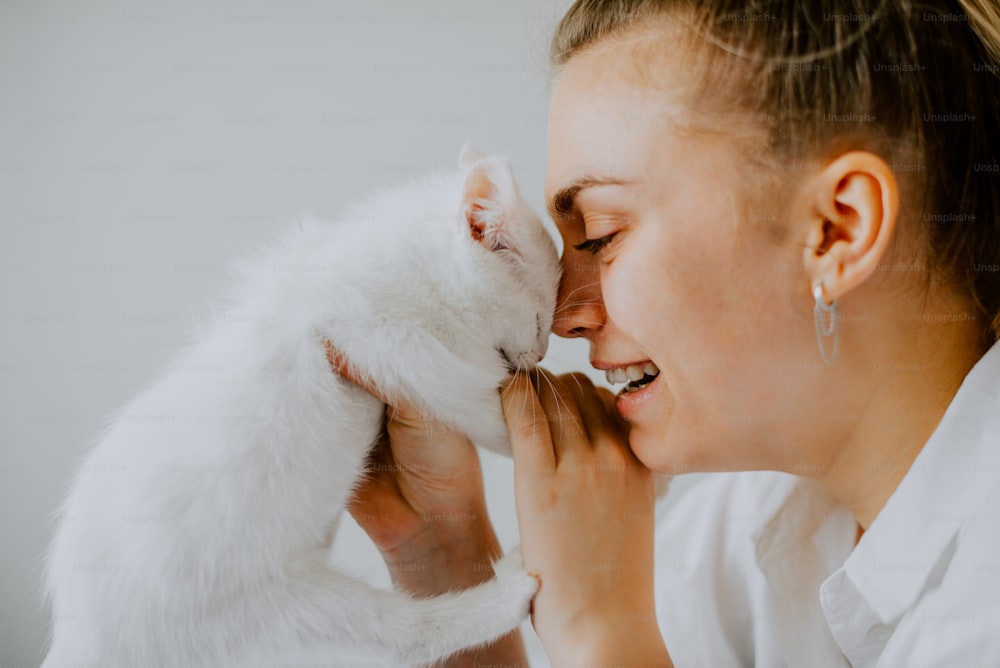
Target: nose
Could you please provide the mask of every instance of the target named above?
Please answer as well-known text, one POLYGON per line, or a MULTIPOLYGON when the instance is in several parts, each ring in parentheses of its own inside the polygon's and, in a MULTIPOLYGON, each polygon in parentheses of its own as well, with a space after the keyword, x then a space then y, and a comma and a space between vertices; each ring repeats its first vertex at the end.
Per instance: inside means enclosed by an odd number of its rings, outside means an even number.
POLYGON ((555 334, 565 338, 585 337, 603 326, 606 316, 600 286, 600 270, 590 253, 580 251, 570 250, 564 253, 562 260, 563 270, 559 288, 552 330, 555 334))

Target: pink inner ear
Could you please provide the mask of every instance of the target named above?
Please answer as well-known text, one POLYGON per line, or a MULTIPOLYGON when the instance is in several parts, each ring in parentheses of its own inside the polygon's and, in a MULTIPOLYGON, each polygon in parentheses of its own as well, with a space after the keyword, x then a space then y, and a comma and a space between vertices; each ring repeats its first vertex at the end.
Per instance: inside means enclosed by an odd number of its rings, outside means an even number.
POLYGON ((471 206, 467 207, 466 216, 472 238, 477 242, 482 243, 486 233, 485 225, 476 214, 482 214, 483 208, 480 204, 474 203, 471 206))
POLYGON ((507 217, 509 213, 504 210, 504 204, 500 201, 501 191, 491 177, 490 165, 479 163, 472 170, 468 176, 463 195, 464 204, 463 211, 467 221, 472 239, 492 251, 512 248, 512 241, 509 237, 510 231, 507 217))
POLYGON ((474 202, 465 206, 465 215, 469 228, 471 239, 492 251, 510 249, 510 244, 504 233, 504 224, 498 220, 490 220, 491 216, 497 216, 496 212, 489 211, 486 206, 478 202, 474 202))
POLYGON ((472 238, 476 241, 486 245, 487 225, 486 218, 488 214, 483 202, 488 202, 495 194, 495 187, 482 165, 478 165, 469 175, 465 187, 464 197, 465 205, 464 210, 472 238))

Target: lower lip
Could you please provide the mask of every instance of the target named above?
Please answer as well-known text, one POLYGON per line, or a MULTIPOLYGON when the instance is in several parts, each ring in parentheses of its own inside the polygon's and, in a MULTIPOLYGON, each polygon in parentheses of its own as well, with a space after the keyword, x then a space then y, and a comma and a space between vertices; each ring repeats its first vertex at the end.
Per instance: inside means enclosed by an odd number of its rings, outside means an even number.
POLYGON ((629 421, 633 421, 637 414, 644 405, 650 401, 659 390, 661 383, 662 373, 657 376, 655 380, 648 384, 642 389, 638 391, 625 393, 624 390, 616 397, 616 406, 621 416, 629 421))

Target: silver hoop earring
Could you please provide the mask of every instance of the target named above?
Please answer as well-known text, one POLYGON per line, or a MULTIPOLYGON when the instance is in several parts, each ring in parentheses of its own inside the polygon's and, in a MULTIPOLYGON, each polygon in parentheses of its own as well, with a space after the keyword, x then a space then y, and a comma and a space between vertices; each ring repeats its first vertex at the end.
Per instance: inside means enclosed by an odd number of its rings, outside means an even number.
POLYGON ((823 300, 823 289, 821 281, 813 285, 814 309, 814 319, 818 346, 823 361, 828 365, 832 364, 837 355, 839 342, 839 332, 840 324, 837 304, 835 300, 828 304, 823 300), (828 355, 826 340, 831 335, 833 339, 831 351, 828 355))

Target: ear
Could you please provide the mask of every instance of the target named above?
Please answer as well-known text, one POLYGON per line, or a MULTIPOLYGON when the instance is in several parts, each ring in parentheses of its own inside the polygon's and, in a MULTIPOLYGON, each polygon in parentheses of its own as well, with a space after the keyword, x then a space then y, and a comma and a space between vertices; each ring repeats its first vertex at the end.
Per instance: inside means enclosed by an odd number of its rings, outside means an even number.
POLYGON ((461 148, 458 160, 458 165, 461 170, 466 171, 470 169, 472 165, 484 158, 484 156, 479 150, 472 146, 469 142, 465 142, 461 148))
POLYGON ((518 205, 518 196, 510 164, 506 160, 482 159, 475 164, 467 176, 462 201, 462 214, 468 226, 469 232, 473 239, 493 251, 505 249, 511 250, 517 247, 515 242, 518 205))
POLYGON ((874 273, 884 257, 894 233, 898 217, 899 191, 895 176, 884 160, 871 152, 853 151, 842 155, 826 166, 808 187, 813 191, 807 195, 812 213, 805 254, 805 267, 812 285, 821 284, 824 298, 828 303, 839 298, 860 285, 874 273))

